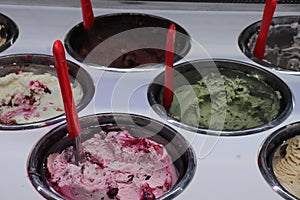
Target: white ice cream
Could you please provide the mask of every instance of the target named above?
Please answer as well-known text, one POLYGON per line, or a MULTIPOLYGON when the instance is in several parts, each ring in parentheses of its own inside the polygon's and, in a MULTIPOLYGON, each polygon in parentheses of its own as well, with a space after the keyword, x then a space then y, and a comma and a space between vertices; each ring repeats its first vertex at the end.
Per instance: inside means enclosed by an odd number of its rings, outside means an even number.
MULTIPOLYGON (((0 124, 19 124, 36 122, 52 118, 64 113, 64 108, 59 85, 57 77, 48 73, 42 74, 34 74, 31 72, 19 72, 18 74, 14 73, 7 74, 6 76, 0 78, 0 124)), ((80 85, 72 87, 74 99, 77 105, 82 100, 82 91, 80 85)))

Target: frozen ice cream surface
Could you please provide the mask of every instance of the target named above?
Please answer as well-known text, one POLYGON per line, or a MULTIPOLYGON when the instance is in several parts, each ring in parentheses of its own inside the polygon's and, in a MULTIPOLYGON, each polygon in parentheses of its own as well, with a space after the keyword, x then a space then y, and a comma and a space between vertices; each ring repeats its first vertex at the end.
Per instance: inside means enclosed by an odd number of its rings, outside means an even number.
MULTIPOLYGON (((0 78, 0 124, 22 124, 40 121, 52 118, 64 113, 64 108, 59 85, 57 77, 48 73, 42 74, 34 74, 31 72, 20 72, 16 73, 12 73, 0 78)), ((76 104, 80 103, 82 96, 82 91, 80 86, 74 84, 72 88, 76 104)))
POLYGON ((99 64, 97 65, 119 68, 126 68, 143 67, 150 64, 157 64, 165 62, 165 51, 166 35, 167 29, 148 27, 128 30, 127 23, 123 25, 119 24, 115 27, 105 28, 105 30, 100 29, 94 32, 94 35, 90 34, 91 38, 85 39, 79 52, 81 56, 85 58, 84 62, 99 64))
POLYGON ((273 170, 277 178, 281 185, 285 188, 291 193, 300 198, 300 147, 300 136, 296 136, 284 142, 284 144, 275 152, 273 160, 273 170))
POLYGON ((79 200, 104 199, 145 200, 154 199, 166 193, 177 180, 177 175, 165 148, 160 144, 148 139, 142 138, 136 138, 132 136, 126 131, 113 131, 107 133, 103 131, 96 134, 90 139, 82 143, 84 152, 86 156, 86 161, 78 166, 74 164, 73 148, 69 147, 60 153, 50 154, 47 159, 47 167, 49 175, 49 180, 55 189, 67 199, 79 200))
MULTIPOLYGON (((195 84, 181 86, 175 89, 174 94, 174 99, 171 107, 169 111, 170 115, 182 122, 197 127, 218 130, 238 130, 256 127, 272 121, 278 114, 280 106, 280 94, 276 92, 268 85, 257 77, 244 75, 245 79, 240 76, 229 76, 212 73, 205 76, 195 84)), ((229 73, 237 73, 233 71, 229 73)))
MULTIPOLYGON (((270 26, 267 44, 266 46, 264 60, 265 61, 281 68, 296 71, 300 71, 300 24, 296 22, 292 24, 279 24, 270 26)), ((257 34, 256 34, 251 37, 249 45, 253 53, 253 51, 257 38, 257 34)))
POLYGON ((4 43, 5 44, 7 36, 7 34, 5 30, 5 26, 1 24, 0 25, 0 45, 1 47, 4 43))

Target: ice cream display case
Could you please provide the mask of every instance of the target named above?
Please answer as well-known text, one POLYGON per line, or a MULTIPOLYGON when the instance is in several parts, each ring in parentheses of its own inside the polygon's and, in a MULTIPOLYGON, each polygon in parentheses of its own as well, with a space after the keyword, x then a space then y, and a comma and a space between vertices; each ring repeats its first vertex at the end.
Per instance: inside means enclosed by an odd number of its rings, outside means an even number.
MULTIPOLYGON (((2 0, 0 4, 0 41, 8 42, 0 47, 0 78, 1 116, 6 115, 0 122, 1 191, 0 199, 69 199, 59 191, 61 182, 69 183, 68 177, 76 176, 65 189, 68 193, 83 198, 81 182, 98 198, 111 199, 225 199, 297 199, 297 195, 290 188, 299 187, 293 177, 300 177, 293 164, 299 154, 299 148, 292 146, 298 144, 300 110, 299 73, 299 31, 300 2, 296 0, 278 1, 270 27, 264 59, 260 60, 252 54, 263 15, 265 1, 154 1, 109 0, 91 1, 95 23, 90 30, 85 30, 80 1, 2 0), (68 131, 63 111, 56 117, 44 120, 17 124, 12 119, 5 124, 4 119, 14 115, 17 109, 24 119, 34 106, 40 102, 38 91, 49 96, 50 90, 37 78, 26 80, 27 73, 35 75, 46 72, 55 77, 52 47, 55 40, 61 40, 65 47, 69 73, 72 84, 81 88, 77 108, 81 124, 84 148, 88 146, 93 134, 101 129, 105 131, 96 136, 99 140, 112 139, 104 146, 92 139, 93 146, 99 146, 97 157, 85 152, 89 163, 68 168, 60 177, 53 178, 51 169, 63 167, 60 163, 72 162, 73 154, 62 150, 72 145, 66 136, 68 131), (170 24, 175 26, 174 75, 174 89, 173 108, 166 108, 162 103, 164 84, 167 36, 170 24), (126 159, 127 152, 112 150, 113 143, 121 143, 121 149, 132 147, 130 168, 113 168, 126 159), (138 159, 146 160, 153 171, 140 175, 130 170, 144 165, 138 159), (8 87, 19 75, 24 76, 18 84, 24 87, 8 87), (108 180, 115 179, 113 183, 94 185, 99 179, 108 180), (114 166, 110 172, 101 172, 106 166, 103 162, 114 166), (17 107, 26 101, 29 105, 22 108, 22 112, 17 107), (162 146, 166 148, 170 161, 164 156, 162 146), (135 195, 126 193, 125 186, 133 190, 135 195), (54 161, 53 156, 61 154, 60 161, 54 161), (116 178, 111 178, 115 171, 119 173, 116 178), (284 180, 290 180, 294 183, 286 184, 284 180), (226 123, 238 128, 226 127, 226 123), (162 166, 156 174, 156 167, 162 166), (27 88, 30 95, 24 94, 27 88), (174 166, 174 173, 169 167, 174 166), (221 103, 214 99, 222 99, 221 103), (286 177, 292 172, 292 177, 286 177), (117 157, 122 160, 111 159, 117 157)), ((50 107, 53 96, 45 99, 51 101, 34 115, 38 120, 50 107)), ((93 199, 91 195, 85 199, 93 199)))

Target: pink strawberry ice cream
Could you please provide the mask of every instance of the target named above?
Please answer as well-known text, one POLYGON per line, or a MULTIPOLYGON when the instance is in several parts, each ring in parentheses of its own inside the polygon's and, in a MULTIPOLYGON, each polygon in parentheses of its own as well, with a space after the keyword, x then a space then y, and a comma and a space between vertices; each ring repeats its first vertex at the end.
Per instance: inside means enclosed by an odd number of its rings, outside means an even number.
POLYGON ((69 147, 60 153, 55 153, 48 156, 47 160, 48 178, 55 190, 67 199, 80 200, 96 199, 141 200, 150 200, 161 196, 169 190, 174 185, 177 180, 177 175, 174 167, 165 148, 160 144, 145 138, 136 138, 132 136, 126 131, 113 131, 108 133, 101 131, 92 138, 82 143, 84 152, 86 157, 86 161, 78 166, 74 164, 74 159, 73 148, 69 147))

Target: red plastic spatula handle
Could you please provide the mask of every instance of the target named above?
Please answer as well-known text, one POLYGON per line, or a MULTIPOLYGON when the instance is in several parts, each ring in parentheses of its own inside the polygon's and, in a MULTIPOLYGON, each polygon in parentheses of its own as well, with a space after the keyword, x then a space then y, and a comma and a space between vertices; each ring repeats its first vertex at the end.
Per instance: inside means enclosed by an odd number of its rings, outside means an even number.
POLYGON ((94 16, 90 0, 81 0, 81 4, 83 20, 84 28, 85 30, 89 30, 94 23, 94 16))
POLYGON ((268 34, 271 22, 272 22, 273 15, 275 11, 277 3, 277 1, 275 0, 267 0, 265 6, 262 20, 259 33, 254 50, 253 54, 258 58, 261 60, 264 58, 264 54, 267 41, 268 34))
POLYGON ((165 70, 164 89, 163 104, 166 109, 170 108, 173 100, 173 95, 174 79, 173 81, 174 71, 173 67, 174 61, 174 56, 175 36, 175 32, 176 34, 175 25, 173 24, 171 24, 168 31, 167 35, 166 44, 165 63, 166 65, 165 70))
POLYGON ((72 92, 71 87, 71 83, 69 77, 67 65, 64 48, 62 42, 58 40, 56 40, 53 45, 53 52, 55 64, 56 71, 58 76, 59 83, 61 90, 63 101, 66 116, 67 126, 70 140, 75 138, 79 135, 80 131, 80 123, 78 118, 78 114, 76 109, 76 105, 74 101, 72 92))

